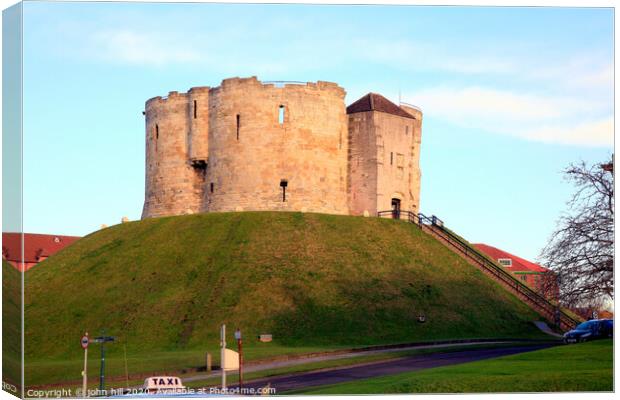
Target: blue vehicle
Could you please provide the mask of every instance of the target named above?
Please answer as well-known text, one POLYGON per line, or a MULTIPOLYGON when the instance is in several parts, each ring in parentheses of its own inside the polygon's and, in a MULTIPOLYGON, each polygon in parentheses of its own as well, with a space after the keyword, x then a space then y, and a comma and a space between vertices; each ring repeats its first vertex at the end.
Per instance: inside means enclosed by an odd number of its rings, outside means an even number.
POLYGON ((564 343, 578 343, 593 340, 613 337, 613 320, 609 319, 603 319, 599 320, 590 320, 580 324, 572 330, 565 333, 563 337, 564 343))

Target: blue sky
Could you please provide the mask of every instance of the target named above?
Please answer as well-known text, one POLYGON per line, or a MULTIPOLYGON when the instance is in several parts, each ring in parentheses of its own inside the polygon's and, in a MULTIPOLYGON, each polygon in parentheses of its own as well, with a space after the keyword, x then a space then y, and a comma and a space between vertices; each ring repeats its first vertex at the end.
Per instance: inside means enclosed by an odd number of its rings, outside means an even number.
POLYGON ((144 197, 144 121, 141 113, 146 99, 174 90, 185 91, 193 86, 217 86, 224 77, 257 75, 260 80, 335 81, 347 90, 347 105, 369 91, 418 105, 424 112, 421 164, 422 171, 421 208, 424 213, 438 215, 447 225, 471 241, 488 243, 532 260, 538 256, 571 194, 571 186, 562 179, 561 170, 573 161, 602 162, 613 151, 613 13, 612 9, 259 5, 88 3, 28 3, 24 6, 24 230, 31 232, 85 235, 105 224, 117 224, 123 216, 139 220, 144 197))

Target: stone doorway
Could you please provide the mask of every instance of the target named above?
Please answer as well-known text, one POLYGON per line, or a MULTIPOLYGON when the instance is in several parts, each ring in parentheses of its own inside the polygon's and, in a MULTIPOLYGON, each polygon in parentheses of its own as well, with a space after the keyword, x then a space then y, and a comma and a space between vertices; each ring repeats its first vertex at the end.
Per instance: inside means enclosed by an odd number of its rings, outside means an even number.
POLYGON ((392 212, 392 218, 395 219, 400 219, 401 201, 401 200, 396 198, 392 198, 391 202, 392 212))

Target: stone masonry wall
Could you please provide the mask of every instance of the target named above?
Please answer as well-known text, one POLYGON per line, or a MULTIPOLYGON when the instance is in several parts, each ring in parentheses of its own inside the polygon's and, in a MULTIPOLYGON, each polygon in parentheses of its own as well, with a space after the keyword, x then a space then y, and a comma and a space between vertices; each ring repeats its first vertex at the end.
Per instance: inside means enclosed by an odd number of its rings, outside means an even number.
POLYGON ((351 215, 376 215, 377 209, 377 164, 378 154, 373 117, 373 111, 348 114, 349 148, 348 166, 349 170, 349 210, 351 215))
POLYGON ((197 212, 201 209, 203 193, 202 174, 190 165, 188 155, 188 136, 189 126, 188 122, 189 104, 188 95, 175 92, 170 92, 167 98, 156 97, 147 101, 145 109, 146 123, 146 167, 145 200, 142 217, 152 217, 184 214, 197 212))
POLYGON ((414 193, 414 187, 419 187, 419 176, 414 166, 414 130, 415 120, 381 112, 373 112, 378 157, 377 164, 377 211, 390 210, 392 198, 401 199, 401 210, 406 211, 418 212, 419 200, 419 193, 414 193))
POLYGON ((409 107, 405 111, 414 110, 416 119, 408 118, 377 111, 357 112, 348 115, 349 127, 349 153, 350 213, 354 215, 375 215, 379 211, 391 210, 391 198, 401 199, 401 210, 405 211, 419 212, 420 187, 419 149, 421 136, 421 112, 409 107))
POLYGON ((407 105, 401 105, 399 106, 416 118, 414 122, 413 121, 414 131, 413 141, 411 149, 411 166, 410 168, 411 190, 413 198, 413 202, 417 208, 417 212, 420 212, 421 208, 420 204, 421 178, 420 158, 421 156, 421 142, 422 130, 423 114, 421 110, 407 105))
POLYGON ((204 211, 281 210, 309 211, 336 214, 348 214, 346 179, 347 169, 347 128, 344 104, 345 91, 335 84, 326 82, 302 84, 289 84, 279 87, 272 84, 263 84, 255 78, 241 79, 236 78, 223 81, 220 87, 211 89, 209 96, 209 162, 206 181, 208 187, 204 211), (281 183, 284 179, 287 183, 285 202, 281 183), (283 124, 279 120, 281 106, 284 113, 283 124))
POLYGON ((190 161, 207 161, 208 157, 208 142, 209 120, 208 109, 209 99, 209 87, 196 87, 188 90, 188 106, 189 110, 187 117, 189 121, 189 157, 190 161))

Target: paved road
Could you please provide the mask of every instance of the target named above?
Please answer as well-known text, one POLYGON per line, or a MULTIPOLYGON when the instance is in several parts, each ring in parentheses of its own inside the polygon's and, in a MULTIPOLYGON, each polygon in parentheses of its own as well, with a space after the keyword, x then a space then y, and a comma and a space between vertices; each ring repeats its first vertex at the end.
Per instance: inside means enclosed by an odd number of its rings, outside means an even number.
MULTIPOLYGON (((278 377, 266 378, 245 383, 243 388, 262 388, 268 385, 272 388, 275 388, 276 394, 309 387, 327 385, 380 376, 396 374, 443 366, 459 364, 537 350, 553 346, 551 343, 547 345, 538 345, 501 348, 468 350, 450 353, 437 353, 404 357, 396 359, 358 366, 354 366, 278 377)), ((235 389, 231 385, 230 389, 235 389)))
MULTIPOLYGON (((374 350, 358 351, 353 351, 342 353, 327 354, 312 356, 295 358, 273 361, 247 365, 244 368, 245 373, 268 370, 312 363, 365 356, 422 349, 432 349, 473 346, 516 343, 513 341, 501 341, 496 341, 475 342, 467 343, 454 343, 423 345, 416 345, 374 350)), ((202 380, 221 376, 219 369, 209 373, 198 374, 183 378, 183 382, 189 382, 202 380)), ((232 376, 237 372, 231 372, 232 376)))

